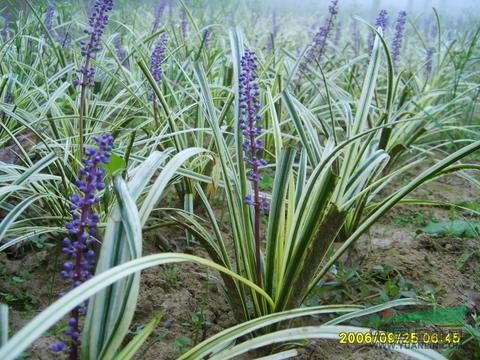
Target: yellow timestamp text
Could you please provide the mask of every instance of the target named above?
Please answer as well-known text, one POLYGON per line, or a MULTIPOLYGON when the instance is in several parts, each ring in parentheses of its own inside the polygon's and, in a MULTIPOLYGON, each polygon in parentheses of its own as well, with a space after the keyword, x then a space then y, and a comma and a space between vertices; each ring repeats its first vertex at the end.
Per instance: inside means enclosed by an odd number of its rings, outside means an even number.
POLYGON ((400 344, 404 345, 421 344, 460 344, 461 340, 461 332, 390 332, 374 331, 370 332, 339 332, 339 344, 400 344))

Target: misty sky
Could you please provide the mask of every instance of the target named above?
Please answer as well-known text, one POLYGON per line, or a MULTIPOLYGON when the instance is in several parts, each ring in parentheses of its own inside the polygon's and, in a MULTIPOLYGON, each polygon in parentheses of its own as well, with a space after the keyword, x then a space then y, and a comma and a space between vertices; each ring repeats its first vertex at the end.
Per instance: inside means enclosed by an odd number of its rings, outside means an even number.
MULTIPOLYGON (((353 8, 362 8, 363 10, 383 8, 392 9, 403 9, 408 11, 423 12, 430 11, 432 7, 436 8, 442 13, 464 13, 468 11, 472 16, 472 10, 476 10, 480 13, 480 0, 339 0, 339 7, 345 9, 353 6, 353 8)), ((331 0, 265 0, 284 4, 288 6, 291 5, 313 8, 323 8, 327 7, 331 0)))

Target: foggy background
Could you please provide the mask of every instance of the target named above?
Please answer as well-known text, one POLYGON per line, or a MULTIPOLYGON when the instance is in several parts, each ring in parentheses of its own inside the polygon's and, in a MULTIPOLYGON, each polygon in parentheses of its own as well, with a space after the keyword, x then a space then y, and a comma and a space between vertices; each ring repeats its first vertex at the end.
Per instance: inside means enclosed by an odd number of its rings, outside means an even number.
MULTIPOLYGON (((430 12, 433 6, 442 13, 450 15, 472 15, 477 16, 480 9, 480 0, 339 0, 339 6, 340 10, 356 12, 360 11, 363 12, 376 11, 382 8, 394 10, 405 10, 411 13, 421 13, 430 12)), ((332 0, 260 0, 261 3, 270 3, 273 5, 279 5, 286 8, 302 8, 302 10, 317 9, 326 9, 332 0)))
MULTIPOLYGON (((443 14, 447 15, 479 17, 480 9, 480 0, 339 0, 339 5, 340 11, 344 11, 354 13, 376 12, 380 9, 401 10, 405 10, 411 14, 414 13, 419 14, 427 12, 430 13, 433 6, 443 14)), ((300 11, 327 11, 329 5, 332 0, 219 0, 222 1, 233 1, 239 4, 243 3, 256 6, 279 7, 285 9, 289 9, 295 12, 300 11)), ((0 9, 11 6, 21 9, 25 8, 25 0, 0 0, 0 9)), ((136 3, 140 4, 151 3, 154 7, 159 0, 128 0, 129 3, 136 3)), ((70 3, 79 5, 84 3, 93 2, 93 0, 71 0, 70 3)), ((207 2, 210 0, 190 0, 191 4, 207 2)), ((48 0, 37 0, 38 4, 48 2, 48 0)), ((125 0, 116 0, 117 3, 127 2, 125 0)))

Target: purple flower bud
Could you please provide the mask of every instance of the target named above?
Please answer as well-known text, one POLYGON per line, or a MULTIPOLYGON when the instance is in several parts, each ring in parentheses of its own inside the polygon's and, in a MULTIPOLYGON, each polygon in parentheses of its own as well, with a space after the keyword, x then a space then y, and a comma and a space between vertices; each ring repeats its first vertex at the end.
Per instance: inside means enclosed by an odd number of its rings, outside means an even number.
POLYGON ((71 262, 65 262, 63 266, 64 270, 66 271, 70 271, 74 269, 74 264, 71 262))
POLYGON ((69 326, 75 326, 77 323, 77 319, 73 317, 71 317, 68 322, 69 326))
POLYGON ((62 271, 60 274, 63 279, 67 280, 72 278, 72 274, 71 273, 66 271, 62 271))
POLYGON ((64 254, 71 255, 74 253, 74 249, 73 249, 70 247, 66 248, 68 247, 64 247, 63 249, 62 247, 62 251, 64 254))
POLYGON ((60 341, 57 342, 51 345, 50 349, 54 352, 57 353, 59 353, 65 350, 65 348, 66 348, 64 343, 60 341))
POLYGON ((270 204, 268 200, 266 198, 262 198, 262 205, 261 203, 262 207, 262 211, 265 213, 268 213, 270 208, 270 204))

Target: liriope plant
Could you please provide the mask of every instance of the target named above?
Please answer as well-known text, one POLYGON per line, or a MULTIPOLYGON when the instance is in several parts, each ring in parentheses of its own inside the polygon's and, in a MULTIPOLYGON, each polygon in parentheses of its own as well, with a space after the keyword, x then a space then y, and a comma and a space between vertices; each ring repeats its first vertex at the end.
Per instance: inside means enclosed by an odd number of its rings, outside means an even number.
MULTIPOLYGON (((368 119, 379 70, 382 37, 377 35, 360 98, 357 102, 355 116, 344 119, 344 134, 334 120, 323 142, 306 118, 301 119, 297 110, 302 104, 286 91, 272 98, 273 102, 281 100, 288 110, 302 148, 300 154, 282 139, 279 121, 274 117, 272 128, 266 130, 274 135, 277 156, 274 168, 275 173, 267 224, 263 230, 261 254, 260 260, 256 256, 256 246, 255 213, 246 200, 250 190, 249 183, 253 175, 245 168, 242 144, 242 122, 238 120, 235 132, 236 142, 236 152, 232 155, 228 150, 225 139, 217 120, 218 112, 215 108, 205 74, 201 65, 196 65, 196 73, 207 118, 212 129, 220 164, 227 203, 235 254, 235 271, 263 288, 275 302, 273 307, 240 285, 237 293, 230 294, 232 304, 241 302, 241 307, 234 309, 238 318, 248 319, 297 307, 303 302, 310 292, 346 250, 384 214, 421 185, 453 170, 476 168, 473 164, 457 163, 480 148, 480 141, 474 141, 427 168, 407 185, 401 186, 366 210, 372 198, 388 182, 403 174, 410 164, 399 171, 382 173, 391 155, 377 144, 384 131, 403 121, 396 120, 371 124, 368 119), (330 256, 334 243, 343 229, 343 245, 330 256), (356 224, 345 231, 344 226, 352 222, 356 224), (249 302, 253 303, 253 311, 247 306, 249 302), (257 273, 259 260, 261 275, 257 273)), ((226 265, 229 258, 219 250, 228 247, 222 234, 216 230, 213 235, 200 227, 200 222, 183 214, 180 220, 199 237, 213 259, 221 258, 226 265)), ((231 34, 235 72, 239 76, 241 69, 240 59, 244 51, 242 34, 234 30, 231 34)), ((275 108, 273 104, 267 104, 264 109, 257 109, 257 114, 265 115, 267 111, 275 108)), ((202 201, 209 214, 213 214, 213 210, 207 201, 202 201)), ((209 215, 214 230, 219 227, 214 216, 209 215)), ((241 116, 241 101, 237 100, 236 112, 241 116)), ((240 99, 245 96, 237 92, 235 98, 240 99)), ((389 108, 388 104, 386 110, 388 116, 389 108)))

